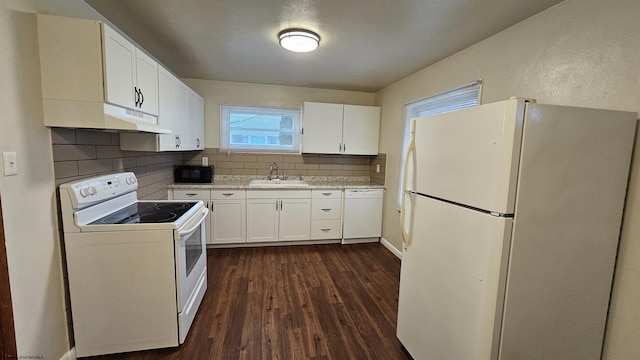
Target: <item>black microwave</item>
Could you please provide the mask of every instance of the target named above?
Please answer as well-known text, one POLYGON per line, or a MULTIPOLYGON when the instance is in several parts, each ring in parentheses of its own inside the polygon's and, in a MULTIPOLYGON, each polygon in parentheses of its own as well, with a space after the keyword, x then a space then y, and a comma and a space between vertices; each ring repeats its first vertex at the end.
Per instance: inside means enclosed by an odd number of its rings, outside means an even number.
POLYGON ((188 166, 177 166, 174 170, 174 181, 178 183, 212 183, 213 175, 213 166, 188 166))

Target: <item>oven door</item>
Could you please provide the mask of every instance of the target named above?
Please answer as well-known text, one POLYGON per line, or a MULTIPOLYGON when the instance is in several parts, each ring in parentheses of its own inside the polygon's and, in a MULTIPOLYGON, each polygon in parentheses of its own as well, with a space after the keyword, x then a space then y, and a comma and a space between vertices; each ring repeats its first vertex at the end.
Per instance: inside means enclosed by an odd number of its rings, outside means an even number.
POLYGON ((208 214, 208 209, 203 207, 188 221, 175 232, 176 244, 176 270, 178 318, 179 328, 179 342, 183 343, 207 288, 206 273, 206 237, 205 220, 208 214))

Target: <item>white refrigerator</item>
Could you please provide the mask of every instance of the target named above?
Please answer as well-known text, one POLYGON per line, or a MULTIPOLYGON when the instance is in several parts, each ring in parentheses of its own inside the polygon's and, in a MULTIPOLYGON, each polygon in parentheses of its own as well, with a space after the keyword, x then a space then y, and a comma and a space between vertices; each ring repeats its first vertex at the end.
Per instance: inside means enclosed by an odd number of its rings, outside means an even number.
POLYGON ((405 244, 401 267, 397 335, 405 348, 415 360, 533 360, 581 360, 600 359, 637 119, 636 113, 537 104, 514 99, 413 120, 411 141, 405 158, 406 169, 401 217, 405 244))

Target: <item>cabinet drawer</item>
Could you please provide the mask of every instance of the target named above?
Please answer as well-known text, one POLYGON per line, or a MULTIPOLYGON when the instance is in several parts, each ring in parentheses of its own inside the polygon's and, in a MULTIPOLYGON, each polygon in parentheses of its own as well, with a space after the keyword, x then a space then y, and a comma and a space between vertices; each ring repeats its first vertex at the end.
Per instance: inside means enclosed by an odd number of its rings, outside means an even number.
POLYGON ((208 201, 210 198, 210 190, 192 189, 173 189, 173 198, 176 200, 203 200, 208 201))
POLYGON ((312 199, 312 219, 317 220, 330 220, 328 219, 340 220, 341 214, 341 199, 312 199))
POLYGON ((312 195, 313 199, 341 199, 342 197, 342 190, 312 190, 312 195))
POLYGON ((211 190, 211 200, 225 200, 242 199, 246 199, 246 194, 245 190, 239 189, 232 189, 228 190, 211 190))
POLYGON ((248 199, 311 199, 311 190, 248 190, 246 195, 248 199))
POLYGON ((311 239, 337 239, 341 238, 341 220, 313 220, 311 226, 311 239))

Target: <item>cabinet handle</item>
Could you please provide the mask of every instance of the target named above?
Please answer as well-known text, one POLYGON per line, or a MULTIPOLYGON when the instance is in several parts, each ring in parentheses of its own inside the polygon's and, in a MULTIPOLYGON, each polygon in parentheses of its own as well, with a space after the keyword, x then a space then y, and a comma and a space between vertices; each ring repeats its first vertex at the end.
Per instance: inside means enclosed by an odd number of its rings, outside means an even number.
POLYGON ((333 193, 323 193, 321 194, 325 196, 329 196, 333 193))
POLYGON ((321 230, 321 231, 326 233, 330 231, 332 229, 328 228, 323 228, 319 230, 321 230))
POLYGON ((339 152, 342 152, 342 143, 339 143, 339 152))
POLYGON ((346 144, 343 144, 343 152, 346 152, 346 144))
POLYGON ((332 209, 330 208, 322 208, 324 209, 320 209, 325 212, 328 212, 332 209))
POLYGON ((175 145, 176 149, 179 148, 179 140, 180 140, 178 135, 176 135, 175 138, 175 145))
POLYGON ((222 195, 226 197, 228 197, 234 195, 234 193, 223 193, 222 195))
POLYGON ((198 137, 196 140, 197 148, 201 147, 200 146, 200 140, 198 137))
POLYGON ((138 107, 139 101, 139 95, 138 88, 136 87, 134 87, 134 93, 135 107, 138 107))
POLYGON ((275 204, 275 208, 277 212, 279 209, 278 205, 278 201, 276 199, 275 204))
POLYGON ((139 103, 139 107, 141 108, 144 101, 144 96, 141 90, 142 89, 139 89, 140 99, 141 99, 139 103))
POLYGON ((186 193, 185 195, 190 197, 195 196, 198 194, 196 193, 186 193))
POLYGON ((282 212, 283 208, 283 203, 284 202, 280 201, 280 209, 282 212))

